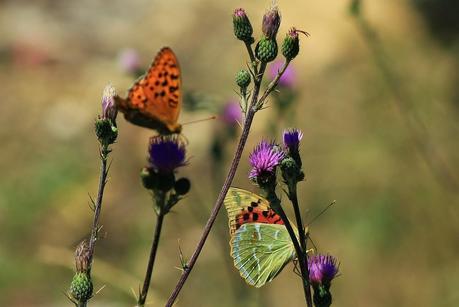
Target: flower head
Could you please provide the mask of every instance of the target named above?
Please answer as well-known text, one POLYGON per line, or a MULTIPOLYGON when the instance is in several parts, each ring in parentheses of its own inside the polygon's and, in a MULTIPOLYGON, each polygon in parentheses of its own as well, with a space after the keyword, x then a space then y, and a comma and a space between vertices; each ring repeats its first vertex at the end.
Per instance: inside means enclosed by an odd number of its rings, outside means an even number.
POLYGON ((272 39, 276 37, 281 21, 281 17, 277 6, 273 6, 264 14, 262 24, 262 31, 266 38, 272 39))
POLYGON ((308 259, 309 277, 311 282, 313 286, 323 285, 329 287, 332 280, 339 272, 338 268, 339 266, 337 262, 336 258, 330 255, 319 255, 321 254, 312 256, 308 259))
POLYGON ((280 164, 285 155, 274 143, 269 143, 264 140, 258 144, 250 155, 249 160, 252 168, 249 174, 249 178, 253 180, 257 180, 257 178, 273 175, 275 172, 276 167, 280 164))
POLYGON ((119 63, 120 67, 124 72, 129 73, 137 73, 141 67, 141 63, 140 58, 138 53, 135 49, 129 48, 127 49, 122 50, 119 56, 119 63))
POLYGON ((101 119, 108 119, 112 121, 112 123, 115 123, 116 118, 117 114, 117 109, 115 101, 116 92, 114 88, 111 84, 110 84, 105 87, 103 91, 102 102, 102 115, 101 119))
POLYGON ((172 173, 179 167, 186 165, 186 151, 184 142, 174 135, 170 136, 164 136, 161 135, 150 138, 149 157, 150 167, 158 172, 163 174, 172 173))
MULTIPOLYGON (((296 82, 296 72, 292 66, 292 64, 290 64, 286 69, 280 78, 279 81, 278 85, 281 86, 289 88, 293 87, 296 82)), ((276 77, 278 73, 281 69, 284 64, 284 60, 277 60, 272 63, 269 68, 269 77, 272 81, 276 77)))
POLYGON ((242 120, 242 115, 241 108, 239 104, 236 100, 229 100, 224 106, 222 112, 222 118, 225 123, 229 125, 233 125, 236 124, 242 120))
POLYGON ((282 53, 286 59, 290 61, 296 57, 298 55, 299 51, 299 34, 298 36, 299 31, 295 28, 293 26, 287 33, 282 44, 282 53))
POLYGON ((234 33, 237 39, 241 40, 248 43, 253 43, 254 38, 253 40, 252 33, 253 35, 253 29, 249 19, 244 9, 240 8, 236 8, 233 14, 233 21, 234 33))
POLYGON ((290 128, 292 129, 288 129, 284 130, 283 137, 283 141, 284 145, 289 151, 290 152, 298 151, 299 146, 300 142, 303 137, 303 134, 301 130, 294 128, 290 128))
POLYGON ((90 256, 89 245, 87 241, 83 240, 78 246, 75 251, 75 262, 76 270, 78 273, 83 272, 88 272, 90 267, 90 256))

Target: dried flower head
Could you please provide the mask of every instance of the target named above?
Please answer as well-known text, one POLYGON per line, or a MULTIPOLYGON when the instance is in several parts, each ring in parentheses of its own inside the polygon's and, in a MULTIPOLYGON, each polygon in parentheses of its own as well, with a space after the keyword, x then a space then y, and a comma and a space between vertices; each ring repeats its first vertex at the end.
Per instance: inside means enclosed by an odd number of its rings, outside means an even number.
POLYGON ((264 14, 262 24, 262 31, 266 38, 273 39, 276 37, 281 21, 281 17, 277 6, 274 5, 264 14))
POLYGON ((90 267, 90 263, 89 246, 87 241, 83 240, 77 247, 75 251, 75 262, 76 270, 78 273, 83 272, 88 272, 90 267))
POLYGON ((179 167, 186 165, 186 152, 185 143, 176 135, 169 135, 167 136, 159 135, 151 138, 150 141, 149 152, 149 156, 150 168, 152 168, 156 171, 163 174, 172 173, 179 167))
POLYGON ((339 270, 338 271, 339 266, 337 262, 336 258, 330 255, 322 255, 318 254, 308 258, 309 277, 311 282, 313 286, 317 286, 322 285, 328 288, 330 284, 334 277, 338 274, 339 270))
POLYGON ((102 101, 102 114, 101 119, 107 119, 111 120, 112 123, 116 123, 115 122, 117 115, 117 109, 115 101, 116 92, 114 87, 110 84, 109 84, 104 88, 103 92, 102 101))
POLYGON ((276 167, 278 166, 284 157, 284 152, 280 150, 278 146, 273 143, 269 143, 264 140, 258 144, 250 155, 249 160, 252 168, 249 174, 249 178, 253 180, 257 181, 257 178, 270 176, 275 174, 276 167))

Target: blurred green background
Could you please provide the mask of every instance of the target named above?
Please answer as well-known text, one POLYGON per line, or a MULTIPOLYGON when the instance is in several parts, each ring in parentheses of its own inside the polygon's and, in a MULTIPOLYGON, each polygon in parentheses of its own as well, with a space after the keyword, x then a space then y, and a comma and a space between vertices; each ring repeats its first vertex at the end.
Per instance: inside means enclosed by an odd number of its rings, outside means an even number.
MULTIPOLYGON (((279 38, 293 25, 312 33, 310 38, 301 37, 301 53, 293 63, 297 78, 294 90, 298 95, 289 117, 280 120, 275 107, 258 113, 234 184, 255 191, 247 178, 249 152, 261 138, 280 138, 283 127, 299 127, 305 134, 301 150, 308 181, 300 185, 300 201, 308 221, 334 199, 337 203, 309 227, 318 251, 334 254, 341 262, 341 274, 332 285, 335 306, 459 306, 459 219, 458 210, 459 130, 459 79, 458 6, 456 1, 364 1, 360 17, 351 16, 348 1, 278 1, 283 18, 279 38)), ((137 50, 144 68, 162 46, 172 46, 181 61, 184 89, 198 97, 198 109, 182 111, 181 123, 216 114, 226 101, 235 96, 234 73, 247 64, 245 47, 233 37, 231 15, 234 8, 244 6, 259 36, 261 18, 270 1, 151 0, 73 1, 0 1, 0 109, 1 135, 0 168, 0 306, 70 306, 64 294, 73 275, 73 249, 88 233, 92 218, 88 194, 96 195, 99 168, 98 145, 93 132, 94 120, 99 112, 102 89, 110 81, 122 95, 134 78, 120 68, 120 52, 128 47, 137 50)), ((111 156, 113 160, 102 213, 103 237, 97 247, 94 267, 95 289, 106 286, 91 302, 92 306, 134 306, 134 295, 143 279, 155 220, 150 194, 142 188, 138 175, 145 162, 150 131, 128 124, 119 116, 120 137, 111 156)), ((185 256, 191 255, 212 206, 235 144, 227 143, 226 161, 217 166, 210 163, 212 142, 225 128, 220 120, 185 126, 183 133, 189 141, 190 165, 179 172, 192 180, 192 191, 166 219, 148 301, 162 307, 179 277, 178 239, 185 256)), ((291 264, 271 283, 258 290, 247 286, 233 267, 229 253, 226 213, 222 211, 196 266, 180 296, 177 306, 268 306, 303 306, 302 288, 291 264)))

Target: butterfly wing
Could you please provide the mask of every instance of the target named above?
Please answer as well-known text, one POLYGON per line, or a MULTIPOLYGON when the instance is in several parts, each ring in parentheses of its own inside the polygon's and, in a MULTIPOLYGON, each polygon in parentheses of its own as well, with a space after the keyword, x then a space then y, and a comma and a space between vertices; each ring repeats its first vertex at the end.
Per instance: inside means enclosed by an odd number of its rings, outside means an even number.
POLYGON ((181 125, 177 123, 181 107, 181 76, 179 64, 177 58, 172 49, 165 46, 156 56, 151 66, 144 76, 137 80, 128 92, 128 96, 125 100, 119 97, 116 99, 119 110, 124 113, 126 119, 132 123, 140 126, 156 130, 162 134, 179 133, 181 129, 181 125))
POLYGON ((277 224, 253 223, 248 224, 243 224, 234 234, 230 242, 231 246, 231 256, 233 257, 235 266, 239 271, 241 276, 245 279, 247 283, 258 288, 273 280, 281 271, 295 256, 295 249, 285 226, 277 224))
POLYGON ((224 202, 228 214, 230 233, 232 236, 240 226, 246 223, 255 222, 273 224, 284 224, 281 218, 270 208, 269 201, 262 197, 256 194, 240 188, 231 187, 226 196, 224 202))
MULTIPOLYGON (((242 277, 251 285, 259 287, 270 281, 279 274, 285 265, 294 258, 295 254, 294 247, 287 230, 281 218, 270 207, 268 200, 251 192, 242 189, 231 187, 228 192, 224 202, 226 208, 228 213, 231 238, 230 242, 231 252, 235 266, 239 271, 242 277)), ((295 233, 299 232, 294 228, 295 233)))

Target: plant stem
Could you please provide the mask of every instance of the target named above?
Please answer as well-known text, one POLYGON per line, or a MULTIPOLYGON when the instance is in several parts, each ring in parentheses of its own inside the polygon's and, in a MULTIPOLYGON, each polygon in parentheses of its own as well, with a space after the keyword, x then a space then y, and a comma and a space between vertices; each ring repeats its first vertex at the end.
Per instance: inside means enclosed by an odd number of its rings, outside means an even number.
POLYGON ((299 207, 298 199, 297 194, 297 183, 288 186, 289 191, 289 195, 288 196, 293 206, 296 220, 297 226, 299 230, 299 239, 301 247, 304 257, 304 262, 301 263, 300 266, 304 266, 305 271, 307 280, 307 289, 309 293, 309 299, 311 299, 310 285, 309 278, 309 274, 307 248, 307 240, 305 230, 302 219, 299 207))
POLYGON ((256 75, 258 75, 257 66, 258 65, 254 64, 257 60, 256 59, 250 43, 246 42, 245 43, 251 62, 251 67, 253 68, 255 76, 256 75))
MULTIPOLYGON (((300 263, 300 269, 302 277, 302 281, 303 287, 306 303, 308 307, 313 307, 312 302, 311 292, 309 282, 309 274, 307 264, 307 256, 304 248, 305 245, 298 243, 298 239, 294 231, 286 214, 281 205, 280 201, 275 192, 274 189, 270 189, 266 192, 268 192, 267 198, 270 202, 271 207, 279 214, 281 218, 284 223, 293 243, 296 253, 300 263)), ((301 233, 303 233, 303 239, 304 237, 304 233, 301 221, 297 226, 299 227, 300 235, 300 242, 302 237, 301 233)))
POLYGON ((158 247, 164 216, 163 210, 160 209, 157 215, 157 221, 156 225, 149 258, 142 290, 139 296, 137 306, 141 307, 145 305, 145 302, 147 297, 150 284, 155 260, 158 247))
POLYGON ((183 272, 174 290, 166 303, 166 307, 171 307, 174 303, 178 296, 194 266, 200 254, 209 234, 233 180, 246 143, 254 116, 257 110, 256 107, 262 79, 266 67, 266 63, 262 63, 256 79, 254 82, 254 88, 250 105, 244 123, 243 130, 228 173, 221 190, 211 212, 211 214, 204 228, 203 233, 191 257, 187 267, 183 272))
POLYGON ((262 107, 263 103, 268 96, 276 87, 281 77, 287 68, 290 62, 291 61, 286 60, 283 65, 281 69, 276 76, 271 82, 259 100, 257 104, 257 107, 260 108, 262 107))
POLYGON ((98 192, 96 201, 94 209, 94 215, 89 244, 88 262, 89 264, 89 274, 92 267, 92 261, 99 230, 99 223, 100 215, 102 207, 102 202, 104 190, 107 180, 108 171, 107 166, 108 155, 110 151, 107 144, 107 146, 102 144, 100 152, 101 163, 99 181, 98 192))

